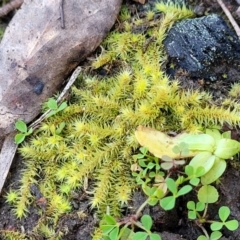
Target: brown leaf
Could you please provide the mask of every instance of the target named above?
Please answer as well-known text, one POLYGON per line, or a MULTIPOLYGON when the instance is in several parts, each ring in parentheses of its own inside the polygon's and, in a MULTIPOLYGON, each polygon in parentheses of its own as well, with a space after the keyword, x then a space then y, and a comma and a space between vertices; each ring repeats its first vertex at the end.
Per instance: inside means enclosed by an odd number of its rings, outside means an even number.
POLYGON ((82 1, 70 0, 64 1, 63 9, 64 23, 65 28, 62 27, 59 8, 60 0, 43 0, 39 1, 25 0, 21 9, 17 12, 6 31, 0 46, 0 133, 0 137, 5 135, 14 130, 14 124, 16 120, 20 119, 28 123, 32 120, 40 113, 41 105, 45 101, 57 91, 63 82, 75 67, 100 44, 114 23, 120 8, 122 0, 97 0, 93 1, 89 0, 80 0, 82 1))

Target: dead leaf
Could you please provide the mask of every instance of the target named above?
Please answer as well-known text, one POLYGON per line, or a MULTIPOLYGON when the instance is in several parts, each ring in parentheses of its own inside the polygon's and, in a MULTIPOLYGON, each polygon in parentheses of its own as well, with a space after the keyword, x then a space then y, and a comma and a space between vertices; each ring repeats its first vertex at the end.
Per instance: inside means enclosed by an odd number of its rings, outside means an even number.
POLYGON ((76 66, 90 53, 96 49, 113 25, 119 11, 122 0, 80 0, 82 1, 70 0, 64 1, 63 8, 63 19, 61 17, 59 8, 61 0, 43 0, 39 1, 25 0, 21 7, 13 18, 6 31, 0 45, 0 78, 1 82, 0 87, 0 137, 6 135, 14 130, 14 123, 20 119, 27 123, 33 120, 40 112, 42 103, 45 101, 57 91, 63 82, 76 66), (62 21, 64 19, 64 29, 62 21))
MULTIPOLYGON (((185 134, 186 133, 182 133, 174 137, 169 136, 166 134, 157 130, 147 127, 140 125, 135 132, 135 134, 136 138, 140 145, 146 147, 149 151, 151 153, 155 156, 161 159, 163 155, 166 155, 174 159, 178 159, 182 157, 172 151, 173 147, 179 144, 182 141, 180 141, 185 134)), ((186 156, 183 157, 191 157, 196 155, 196 152, 188 152, 190 153, 186 156)))

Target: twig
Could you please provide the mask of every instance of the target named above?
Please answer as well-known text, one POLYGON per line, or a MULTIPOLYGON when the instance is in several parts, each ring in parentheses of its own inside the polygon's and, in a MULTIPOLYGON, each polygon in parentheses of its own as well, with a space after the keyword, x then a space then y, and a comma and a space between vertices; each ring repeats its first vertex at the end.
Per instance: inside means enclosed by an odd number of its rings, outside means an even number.
POLYGON ((64 19, 63 4, 64 0, 60 0, 59 10, 60 12, 60 16, 61 28, 64 29, 65 27, 64 19))
POLYGON ((0 157, 0 194, 1 192, 3 187, 9 171, 11 165, 16 152, 17 146, 14 142, 14 137, 15 133, 10 133, 12 134, 7 135, 4 141, 1 152, 0 157))
MULTIPOLYGON (((8 174, 11 165, 17 149, 17 145, 14 142, 14 137, 16 133, 14 132, 6 136, 5 140, 4 141, 0 155, 0 193, 1 193, 3 186, 8 174)), ((60 95, 59 96, 57 100, 58 103, 62 101, 64 98, 66 94, 75 81, 81 71, 81 67, 77 67, 71 76, 67 84, 60 95)), ((50 111, 50 110, 46 112, 41 116, 41 117, 32 124, 31 123, 30 127, 36 128, 40 122, 44 120, 46 116, 50 111)))
POLYGON ((20 7, 22 4, 24 0, 14 0, 9 3, 0 8, 0 17, 4 17, 5 16, 10 12, 20 7))
MULTIPOLYGON (((63 99, 66 94, 69 90, 70 88, 73 84, 80 73, 82 69, 80 68, 82 67, 77 67, 72 74, 67 84, 60 95, 59 96, 57 100, 57 103, 60 103, 63 99)), ((36 129, 41 122, 43 121, 51 110, 49 110, 47 111, 43 114, 34 122, 28 127, 35 129, 36 129)))
POLYGON ((231 23, 238 37, 240 38, 240 29, 237 23, 232 16, 230 12, 225 5, 222 0, 217 0, 218 4, 219 4, 226 15, 231 23))

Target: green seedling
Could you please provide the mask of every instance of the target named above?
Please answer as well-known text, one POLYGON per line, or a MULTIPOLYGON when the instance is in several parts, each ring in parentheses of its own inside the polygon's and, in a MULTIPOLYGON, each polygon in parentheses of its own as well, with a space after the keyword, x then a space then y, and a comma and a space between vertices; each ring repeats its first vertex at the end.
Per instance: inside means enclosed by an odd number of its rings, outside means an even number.
POLYGON ((48 117, 52 116, 59 112, 63 110, 67 107, 67 103, 66 102, 62 102, 58 107, 58 104, 56 100, 52 98, 50 98, 47 102, 47 104, 46 102, 48 108, 50 109, 48 110, 52 110, 47 114, 47 118, 48 117))
POLYGON ((213 231, 215 232, 212 232, 210 236, 206 236, 202 235, 197 238, 197 240, 217 240, 221 238, 222 237, 222 233, 218 231, 213 231))
POLYGON ((140 150, 141 153, 138 154, 133 156, 134 159, 138 161, 138 163, 133 165, 132 168, 132 174, 135 178, 136 176, 136 182, 139 184, 145 184, 152 181, 155 178, 160 175, 162 176, 165 174, 164 173, 160 171, 161 166, 160 168, 159 160, 158 158, 151 156, 147 154, 148 152, 147 148, 141 147, 140 150))
POLYGON ((200 218, 200 216, 199 212, 202 212, 205 208, 205 204, 201 202, 197 202, 197 203, 196 205, 194 201, 190 201, 187 203, 187 207, 189 211, 188 212, 188 218, 192 220, 195 220, 197 217, 200 218))
POLYGON ((187 174, 189 181, 190 179, 189 183, 194 186, 197 186, 200 182, 200 177, 204 175, 205 174, 205 170, 204 167, 200 166, 199 166, 196 168, 194 168, 190 165, 186 165, 185 170, 186 176, 187 174))
POLYGON ((135 216, 130 216, 130 217, 118 222, 112 216, 108 215, 104 215, 103 219, 100 223, 100 229, 102 230, 103 234, 104 240, 124 240, 128 239, 137 240, 141 239, 142 240, 148 239, 153 240, 161 240, 161 237, 157 234, 152 233, 151 230, 153 222, 151 217, 148 215, 143 215, 140 220, 141 221, 137 221, 137 217, 135 216), (135 233, 133 230, 128 228, 129 225, 138 227, 139 228, 143 230, 144 231, 139 231, 135 233))
POLYGON ((174 208, 176 200, 178 197, 186 194, 192 190, 192 186, 188 185, 183 186, 178 192, 178 187, 174 180, 171 178, 167 178, 166 181, 167 186, 169 190, 173 195, 165 197, 160 200, 160 206, 165 210, 170 210, 174 208))
POLYGON ((232 231, 234 231, 238 228, 239 224, 237 220, 227 220, 230 215, 230 209, 228 207, 224 206, 222 206, 219 210, 218 214, 221 221, 222 222, 213 222, 210 227, 213 231, 221 230, 223 227, 224 225, 228 230, 232 231))
POLYGON ((32 134, 33 130, 32 128, 28 129, 26 123, 21 120, 18 120, 15 124, 15 128, 21 133, 16 134, 15 137, 15 143, 18 144, 22 143, 26 137, 26 136, 30 136, 28 135, 32 134))
POLYGON ((209 203, 213 203, 217 202, 219 195, 217 189, 213 186, 209 185, 205 185, 201 187, 198 191, 198 195, 197 195, 199 202, 209 204, 209 203))

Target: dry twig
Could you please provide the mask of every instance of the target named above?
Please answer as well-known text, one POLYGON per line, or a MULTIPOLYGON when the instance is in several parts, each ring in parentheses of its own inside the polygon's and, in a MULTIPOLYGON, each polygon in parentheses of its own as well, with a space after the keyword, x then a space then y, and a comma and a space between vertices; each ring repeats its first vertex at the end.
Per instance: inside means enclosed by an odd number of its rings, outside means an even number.
POLYGON ((20 7, 22 4, 24 0, 14 0, 12 1, 0 8, 0 17, 4 17, 5 16, 10 12, 20 7))
MULTIPOLYGON (((0 194, 7 176, 14 157, 17 149, 17 145, 14 142, 14 137, 16 133, 14 132, 8 135, 7 135, 4 141, 0 155, 0 194)), ((57 100, 58 104, 61 100, 62 102, 66 94, 75 81, 81 71, 81 67, 77 67, 71 76, 67 84, 60 95, 59 96, 57 100)), ((46 117, 46 116, 50 111, 50 110, 46 112, 29 127, 31 127, 36 128, 46 117)))
POLYGON ((222 0, 217 0, 218 4, 219 4, 226 15, 231 23, 236 33, 240 40, 240 29, 237 23, 233 17, 232 16, 230 12, 225 5, 222 0))

